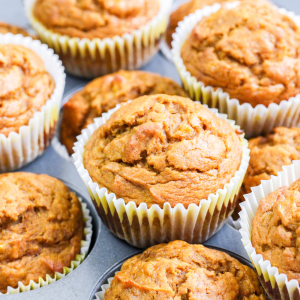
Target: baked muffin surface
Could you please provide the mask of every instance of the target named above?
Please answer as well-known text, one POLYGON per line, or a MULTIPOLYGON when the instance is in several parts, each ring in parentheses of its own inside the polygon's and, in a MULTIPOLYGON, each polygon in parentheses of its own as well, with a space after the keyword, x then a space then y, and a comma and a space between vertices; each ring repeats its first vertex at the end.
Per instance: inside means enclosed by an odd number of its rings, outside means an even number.
POLYGON ((45 280, 46 274, 53 276, 55 272, 62 272, 64 266, 69 267, 71 263, 80 252, 81 242, 83 235, 83 218, 80 203, 76 195, 60 181, 50 176, 19 172, 0 175, 0 270, 0 292, 5 293, 8 285, 16 289, 19 280, 26 285, 33 279, 37 283, 40 276, 45 280))
POLYGON ((192 203, 199 204, 202 199, 206 199, 210 193, 214 193, 228 183, 240 166, 242 155, 242 146, 240 138, 228 122, 220 119, 203 106, 187 98, 165 95, 141 96, 113 113, 106 123, 98 128, 93 134, 85 147, 84 158, 84 165, 93 181, 98 183, 99 187, 103 187, 116 194, 117 198, 123 198, 125 202, 135 201, 137 205, 144 202, 149 206, 157 203, 161 208, 165 202, 169 202, 172 207, 181 202, 186 208, 192 203))
POLYGON ((53 93, 55 85, 54 81, 45 69, 42 59, 32 50, 19 45, 7 44, 0 44, 0 82, 1 86, 0 93, 0 132, 6 136, 13 131, 19 133, 19 128, 23 125, 28 125, 29 121, 34 115, 35 112, 40 110, 53 93))
POLYGON ((34 15, 45 27, 63 35, 67 35, 71 37, 86 38, 90 39, 97 38, 110 38, 117 35, 121 35, 125 33, 130 33, 134 30, 139 28, 151 20, 158 13, 160 4, 158 0, 136 0, 132 1, 126 0, 86 0, 82 1, 64 0, 37 0, 33 8, 34 15))
POLYGON ((3 34, 9 33, 16 34, 21 34, 26 37, 27 36, 33 37, 26 31, 26 30, 20 27, 13 25, 8 24, 0 21, 0 33, 3 34))
POLYGON ((145 300, 156 299, 227 299, 266 299, 262 288, 254 271, 228 255, 222 252, 210 249, 200 245, 190 245, 182 241, 175 241, 168 244, 162 244, 151 247, 142 253, 127 260, 123 265, 120 272, 117 273, 111 283, 111 287, 105 291, 104 300, 117 299, 123 300, 128 299, 141 299, 145 300))
POLYGON ((76 141, 76 138, 85 127, 94 122, 94 118, 100 117, 102 113, 114 108, 118 104, 144 95, 161 94, 177 95, 186 97, 186 95, 182 88, 172 80, 154 73, 138 71, 126 71, 122 70, 115 73, 103 76, 94 80, 83 89, 72 96, 70 100, 63 106, 63 116, 61 126, 60 137, 61 141, 66 147, 69 153, 73 153, 72 147, 76 141))
POLYGON ((217 12, 208 17, 203 18, 196 26, 182 48, 181 56, 188 71, 200 81, 215 88, 220 87, 233 98, 237 98, 241 103, 249 103, 254 107, 259 104, 267 106, 272 103, 279 103, 283 100, 287 100, 300 92, 300 30, 294 21, 287 16, 280 13, 274 6, 263 1, 256 2, 250 1, 242 1, 235 9, 228 9, 225 5, 217 12))
POLYGON ((269 260, 272 266, 278 267, 279 273, 287 274, 288 280, 296 279, 300 284, 300 259, 298 242, 300 229, 299 230, 300 202, 300 180, 298 179, 289 187, 285 186, 278 189, 261 200, 253 221, 252 238, 252 244, 255 249, 257 254, 261 254, 264 260, 269 260))

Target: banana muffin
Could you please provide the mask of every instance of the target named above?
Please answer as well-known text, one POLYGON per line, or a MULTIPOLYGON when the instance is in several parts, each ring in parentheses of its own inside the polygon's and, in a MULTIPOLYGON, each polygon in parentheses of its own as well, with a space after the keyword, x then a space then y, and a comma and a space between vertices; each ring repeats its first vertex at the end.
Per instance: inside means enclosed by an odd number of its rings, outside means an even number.
POLYGON ((233 178, 241 163, 242 157, 242 144, 239 133, 227 122, 219 118, 202 105, 187 98, 165 95, 153 95, 138 98, 123 106, 111 115, 107 122, 96 130, 86 144, 83 159, 84 166, 94 182, 98 183, 99 187, 104 187, 110 192, 115 193, 117 198, 123 198, 126 203, 133 201, 137 204, 146 203, 148 207, 156 203, 161 207, 168 201, 173 208, 179 202, 186 208, 192 203, 199 204, 202 199, 207 199, 210 193, 215 193, 233 178))
POLYGON ((114 108, 118 104, 143 95, 163 94, 187 96, 181 87, 171 79, 152 73, 139 71, 124 71, 122 70, 115 73, 98 78, 94 80, 83 89, 75 94, 63 107, 63 114, 60 135, 61 141, 66 147, 70 155, 73 153, 72 147, 76 141, 76 138, 85 127, 94 122, 94 118, 100 117, 102 113, 114 108))
POLYGON ((255 249, 257 254, 261 254, 264 260, 270 260, 271 266, 278 267, 279 273, 283 273, 287 275, 288 280, 296 279, 300 285, 300 254, 298 244, 300 229, 299 225, 300 205, 300 178, 288 187, 286 186, 279 188, 260 201, 259 206, 252 222, 253 226, 251 238, 252 244, 255 249))
POLYGON ((94 1, 90 0, 84 1, 62 0, 37 0, 34 5, 33 9, 33 13, 36 19, 46 27, 54 32, 72 37, 85 38, 89 39, 98 38, 103 39, 121 35, 126 33, 130 33, 134 30, 139 28, 148 22, 158 13, 160 5, 158 0, 137 0, 133 1, 123 0, 102 0, 94 1))
MULTIPOLYGON (((249 166, 242 185, 239 197, 239 203, 244 201, 243 195, 251 193, 251 188, 260 185, 262 180, 266 180, 270 179, 272 175, 276 176, 278 172, 282 171, 282 166, 287 165, 291 165, 293 160, 300 160, 300 128, 291 128, 279 127, 274 129, 274 132, 264 137, 262 136, 249 140, 250 158, 249 166)), ((234 218, 237 219, 240 208, 238 205, 234 214, 234 218)))
POLYGON ((72 192, 60 181, 47 175, 39 175, 31 173, 9 173, 0 175, 0 270, 0 292, 5 293, 8 286, 16 288, 20 280, 25 286, 32 280, 38 283, 39 277, 46 279, 46 273, 53 277, 56 272, 62 272, 64 267, 70 267, 71 263, 80 252, 84 222, 80 203, 76 195, 72 192))
POLYGON ((20 27, 13 25, 8 24, 0 21, 0 33, 2 34, 11 33, 17 35, 15 34, 20 34, 26 37, 27 36, 29 36, 35 39, 35 37, 31 35, 24 29, 20 27))
POLYGON ((1 84, 0 95, 0 132, 7 137, 10 132, 19 132, 19 128, 24 125, 28 125, 29 121, 34 115, 35 111, 40 111, 42 107, 51 96, 54 90, 55 86, 54 80, 47 72, 43 61, 35 52, 30 49, 20 45, 8 44, 0 44, 0 80, 1 84))
POLYGON ((148 249, 141 254, 135 256, 127 260, 123 265, 120 271, 116 274, 104 296, 104 300, 121 299, 119 300, 136 299, 141 299, 145 300, 156 299, 162 300, 167 299, 246 299, 257 299, 266 300, 263 289, 260 285, 256 273, 252 270, 227 254, 223 252, 207 248, 201 245, 191 245, 182 241, 175 241, 168 244, 159 244, 148 249))
POLYGON ((300 93, 300 29, 290 17, 279 12, 276 7, 264 1, 253 2, 244 0, 237 7, 230 9, 225 5, 218 11, 209 16, 202 19, 195 27, 183 45, 181 51, 181 56, 187 70, 199 81, 203 82, 205 86, 211 86, 215 88, 221 88, 233 98, 238 99, 240 103, 249 103, 254 107, 260 103, 267 107, 272 103, 279 103, 300 93))

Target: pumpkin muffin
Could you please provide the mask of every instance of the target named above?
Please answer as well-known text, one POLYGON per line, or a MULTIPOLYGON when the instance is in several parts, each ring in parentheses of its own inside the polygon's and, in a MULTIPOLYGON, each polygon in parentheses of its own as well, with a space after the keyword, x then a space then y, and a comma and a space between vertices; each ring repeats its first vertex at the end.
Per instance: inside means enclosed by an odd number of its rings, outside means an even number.
POLYGON ((112 114, 105 124, 99 127, 93 134, 86 145, 83 157, 84 166, 94 182, 98 183, 100 188, 104 187, 110 192, 115 193, 117 198, 123 198, 126 203, 133 201, 137 204, 146 203, 148 207, 156 203, 161 207, 168 201, 173 208, 179 202, 186 208, 192 203, 199 204, 202 199, 207 199, 210 193, 215 193, 233 178, 241 163, 242 157, 242 145, 239 135, 229 123, 219 118, 202 105, 187 98, 165 95, 153 95, 140 97, 125 105, 112 114))
POLYGON ((159 244, 148 249, 144 252, 131 258, 124 263, 120 271, 116 274, 104 296, 104 300, 121 299, 119 300, 136 299, 142 299, 144 300, 157 299, 161 300, 168 299, 253 299, 266 300, 263 289, 260 285, 256 273, 252 270, 227 254, 223 252, 207 248, 201 245, 191 245, 182 241, 175 241, 168 244, 159 244))
POLYGON ((0 257, 0 292, 5 293, 8 286, 16 288, 20 280, 25 286, 32 280, 38 283, 39 277, 46 279, 46 273, 53 277, 56 272, 62 272, 64 267, 69 267, 72 261, 80 251, 83 234, 83 217, 80 203, 76 195, 72 192, 60 181, 50 176, 27 173, 9 173, 0 175, 0 257))
POLYGON ((181 51, 181 56, 187 70, 200 81, 206 85, 216 88, 221 88, 233 98, 238 99, 241 104, 248 103, 254 107, 260 103, 267 107, 272 103, 279 104, 282 100, 286 100, 300 93, 300 29, 291 18, 279 12, 277 8, 264 1, 254 1, 245 0, 232 10, 225 5, 218 11, 209 16, 202 19, 195 27, 183 45, 181 51))
POLYGON ((253 220, 252 239, 251 237, 252 244, 255 249, 257 254, 261 254, 264 260, 269 260, 272 266, 278 267, 279 273, 283 273, 287 275, 288 280, 296 279, 300 285, 300 256, 298 246, 299 235, 300 229, 299 225, 300 205, 300 179, 296 180, 290 187, 285 186, 280 188, 270 194, 265 198, 261 200, 258 208, 253 220))
POLYGON ((11 33, 17 35, 15 34, 20 34, 26 37, 28 36, 33 38, 34 40, 35 38, 35 37, 31 35, 24 29, 20 27, 13 25, 8 24, 0 21, 0 33, 2 34, 11 33))
POLYGON ((73 95, 67 103, 63 107, 63 114, 60 135, 61 141, 66 147, 70 155, 73 153, 72 147, 76 141, 76 138, 85 127, 94 122, 94 118, 100 117, 102 113, 114 108, 118 104, 138 97, 143 95, 162 94, 177 95, 186 97, 186 95, 182 88, 172 80, 153 73, 138 71, 124 71, 122 70, 115 73, 98 78, 89 83, 85 88, 73 95))
MULTIPOLYGON (((250 158, 249 166, 242 185, 239 197, 239 201, 240 203, 244 201, 243 195, 251 193, 251 188, 260 185, 262 180, 269 180, 272 175, 276 176, 278 172, 282 171, 282 166, 287 165, 291 165, 293 160, 300 160, 300 128, 291 128, 279 127, 274 129, 274 132, 264 137, 262 136, 249 140, 250 158)), ((234 216, 236 220, 238 217, 238 212, 241 210, 238 204, 234 216)))
POLYGON ((123 0, 102 0, 94 1, 90 0, 84 1, 62 0, 37 0, 34 5, 33 9, 33 13, 36 19, 43 24, 46 28, 62 35, 66 35, 72 37, 92 39, 95 38, 104 39, 122 35, 126 33, 130 33, 134 30, 139 28, 148 22, 158 13, 160 5, 158 0, 137 0, 133 1, 123 0))
POLYGON ((40 111, 42 107, 51 96, 54 90, 55 86, 54 80, 46 71, 43 60, 33 51, 20 45, 8 44, 0 44, 0 80, 1 84, 0 95, 0 132, 7 137, 10 132, 19 132, 19 128, 24 125, 28 125, 29 121, 34 115, 35 112, 40 111))

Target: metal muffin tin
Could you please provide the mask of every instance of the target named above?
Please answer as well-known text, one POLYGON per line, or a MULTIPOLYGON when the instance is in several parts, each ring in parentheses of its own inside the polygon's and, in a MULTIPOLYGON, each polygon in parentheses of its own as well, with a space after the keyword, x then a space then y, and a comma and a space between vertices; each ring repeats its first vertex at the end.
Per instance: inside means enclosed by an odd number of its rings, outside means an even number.
MULTIPOLYGON (((89 254, 82 264, 64 278, 47 286, 27 292, 11 295, 2 295, 0 299, 21 300, 46 300, 69 299, 76 300, 93 299, 100 286, 105 283, 109 276, 113 276, 114 272, 118 270, 125 259, 142 251, 113 236, 109 231, 101 222, 94 207, 87 191, 72 162, 60 156, 54 149, 52 145, 42 155, 30 164, 17 171, 23 171, 37 173, 44 173, 62 180, 74 191, 82 196, 84 202, 86 202, 93 218, 93 236, 89 254)), ((222 250, 231 252, 244 263, 249 264, 248 257, 241 242, 241 237, 239 232, 226 224, 221 230, 204 244, 222 250)), ((0 20, 28 28, 29 26, 24 14, 21 0, 13 0, 5 1, 1 1, 0 20)), ((142 70, 158 73, 171 78, 180 84, 180 80, 175 66, 159 52, 142 70)), ((274 3, 300 14, 300 2, 297 0, 273 0, 274 3)), ((88 82, 71 76, 67 76, 65 95, 67 96, 68 92, 88 82)), ((180 1, 175 1, 176 6, 180 1)))

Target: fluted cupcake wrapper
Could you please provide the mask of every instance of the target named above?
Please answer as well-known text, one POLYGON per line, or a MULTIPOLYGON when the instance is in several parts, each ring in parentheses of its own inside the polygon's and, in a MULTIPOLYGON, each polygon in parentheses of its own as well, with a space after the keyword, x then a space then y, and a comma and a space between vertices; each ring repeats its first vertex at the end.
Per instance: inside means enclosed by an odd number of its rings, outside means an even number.
MULTIPOLYGON (((153 205, 148 209, 146 203, 141 203, 138 207, 133 200, 126 204, 123 199, 118 199, 114 193, 108 193, 105 188, 99 188, 98 184, 93 182, 83 164, 83 157, 85 145, 95 130, 101 126, 121 105, 117 105, 114 109, 102 114, 102 117, 94 119, 95 123, 88 126, 88 128, 83 130, 81 135, 77 137, 78 141, 75 144, 73 158, 78 172, 85 184, 103 223, 118 237, 137 247, 144 248, 157 244, 174 240, 183 240, 190 243, 200 243, 208 239, 220 229, 226 220, 231 214, 236 206, 237 196, 247 169, 250 157, 249 156, 248 142, 241 136, 242 151, 243 151, 241 163, 239 169, 229 183, 225 184, 224 188, 217 191, 216 194, 210 194, 208 199, 199 200, 199 205, 194 204, 190 204, 188 208, 179 203, 173 208, 167 201, 162 208, 157 205, 153 205)), ((226 120, 234 129, 239 129, 239 126, 234 125, 234 121, 228 120, 226 115, 218 113, 217 109, 211 109, 212 112, 222 119, 226 120)))
POLYGON ((52 77, 55 82, 55 88, 51 97, 41 109, 40 111, 35 112, 33 117, 29 121, 28 125, 22 126, 19 129, 19 133, 11 131, 7 138, 4 134, 0 134, 0 172, 6 172, 15 170, 29 163, 42 154, 49 145, 51 140, 55 133, 56 125, 58 118, 60 106, 65 84, 65 77, 64 68, 57 55, 54 54, 52 49, 50 49, 37 40, 33 40, 29 37, 24 37, 21 35, 13 35, 9 33, 4 35, 0 34, 0 44, 17 44, 31 49, 41 57, 45 65, 46 70, 52 77))
MULTIPOLYGON (((285 101, 281 101, 279 104, 273 103, 267 107, 261 104, 253 107, 248 103, 241 104, 237 99, 231 99, 230 96, 221 89, 215 89, 211 86, 207 86, 202 82, 199 81, 187 71, 181 56, 181 50, 182 46, 192 31, 201 19, 214 13, 222 7, 219 3, 212 6, 208 6, 189 15, 184 20, 180 22, 173 36, 172 49, 173 60, 181 78, 185 90, 191 98, 209 106, 213 108, 218 108, 221 113, 226 113, 229 119, 235 120, 237 124, 244 130, 247 138, 248 138, 271 132, 276 127, 282 126, 289 127, 297 127, 300 123, 300 94, 285 101)), ((295 15, 293 12, 288 12, 284 9, 279 9, 280 13, 285 14, 292 18, 299 27, 300 25, 300 17, 295 15)), ((240 2, 227 3, 228 8, 235 7, 240 2)))
POLYGON ((94 299, 92 300, 104 300, 104 296, 105 292, 110 286, 113 279, 113 277, 109 277, 107 280, 108 283, 101 286, 101 291, 98 291, 95 295, 94 299))
MULTIPOLYGON (((78 198, 81 203, 84 221, 85 221, 84 234, 85 239, 81 241, 81 245, 80 254, 77 254, 75 260, 72 261, 70 267, 64 267, 62 273, 56 271, 54 277, 47 275, 45 281, 41 276, 38 283, 32 280, 30 282, 28 285, 25 285, 20 281, 17 288, 8 287, 5 295, 9 294, 13 294, 20 293, 40 288, 50 284, 66 276, 80 265, 87 255, 90 247, 93 230, 92 225, 92 218, 86 204, 82 202, 82 200, 79 196, 78 198)), ((1 293, 0 291, 0 295, 4 295, 1 293)))
POLYGON ((166 30, 171 6, 173 0, 160 0, 160 9, 157 15, 153 19, 143 26, 138 29, 120 36, 115 36, 111 38, 100 39, 74 38, 56 33, 48 29, 33 16, 33 6, 37 0, 25 0, 24 5, 26 14, 33 28, 34 28, 41 40, 55 50, 62 60, 67 72, 76 76, 91 78, 114 72, 120 69, 132 70, 140 68, 148 62, 158 50, 160 40, 166 30))
POLYGON ((297 280, 288 280, 286 274, 279 274, 278 268, 271 265, 270 261, 263 259, 262 255, 257 254, 251 242, 252 222, 260 202, 264 198, 274 191, 283 186, 289 186, 291 183, 300 178, 300 160, 293 161, 292 165, 286 166, 283 167, 283 171, 278 173, 278 176, 271 176, 271 180, 262 180, 259 186, 252 188, 252 193, 245 195, 245 201, 241 203, 240 222, 241 227, 240 232, 242 237, 242 241, 252 263, 258 274, 259 278, 269 297, 273 300, 285 300, 300 299, 300 288, 297 280))

